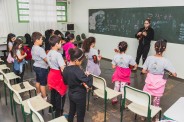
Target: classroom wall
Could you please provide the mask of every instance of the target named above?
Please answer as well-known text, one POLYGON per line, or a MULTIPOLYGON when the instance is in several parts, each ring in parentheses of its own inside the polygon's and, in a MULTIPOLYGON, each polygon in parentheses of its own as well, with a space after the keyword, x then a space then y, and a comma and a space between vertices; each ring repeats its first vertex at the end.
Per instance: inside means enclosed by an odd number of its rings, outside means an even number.
MULTIPOLYGON (((129 47, 127 53, 131 55, 135 58, 136 56, 136 52, 138 44, 137 40, 133 38, 129 38, 112 36, 96 34, 88 33, 88 9, 107 8, 121 8, 142 7, 149 7, 170 6, 184 6, 184 1, 182 0, 174 0, 172 1, 164 0, 117 0, 72 0, 71 9, 72 15, 71 19, 72 21, 76 26, 76 34, 86 33, 87 36, 95 36, 97 41, 96 46, 96 48, 100 49, 103 57, 110 59, 112 59, 114 55, 115 54, 113 50, 117 47, 118 43, 119 42, 123 40, 128 42, 129 47)), ((182 54, 184 51, 184 45, 168 43, 167 50, 164 55, 165 55, 165 57, 169 58, 172 63, 176 69, 179 78, 184 78, 184 69, 182 69, 183 64, 184 60, 184 55, 182 54)), ((149 55, 153 55, 155 53, 154 50, 154 42, 152 42, 151 47, 151 51, 150 49, 149 55)))
MULTIPOLYGON (((18 21, 17 6, 16 0, 7 0, 12 4, 8 4, 9 7, 8 12, 9 16, 8 14, 9 18, 13 19, 12 20, 11 23, 8 24, 11 26, 11 32, 16 34, 18 36, 20 35, 21 36, 25 34, 25 33, 29 33, 29 23, 19 23, 18 21)), ((68 20, 70 23, 71 19, 71 10, 69 9, 71 9, 70 5, 72 4, 68 4, 68 20)), ((61 32, 62 27, 62 23, 60 22, 61 23, 57 23, 57 30, 58 28, 61 32)), ((67 0, 69 1, 71 0, 67 0)), ((1 38, 1 34, 0 36, 1 38)))

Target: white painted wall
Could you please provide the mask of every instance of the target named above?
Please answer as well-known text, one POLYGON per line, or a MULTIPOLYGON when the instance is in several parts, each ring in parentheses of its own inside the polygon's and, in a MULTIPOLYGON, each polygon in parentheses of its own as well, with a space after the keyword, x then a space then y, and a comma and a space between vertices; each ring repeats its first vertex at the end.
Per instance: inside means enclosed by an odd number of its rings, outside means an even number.
POLYGON ((9 0, 10 4, 8 4, 8 8, 9 7, 7 11, 8 11, 8 17, 12 19, 13 20, 9 20, 9 22, 12 22, 8 24, 12 27, 10 27, 11 32, 16 34, 17 35, 22 35, 28 32, 28 24, 26 23, 18 23, 18 18, 17 9, 17 5, 16 0, 9 0))
MULTIPOLYGON (((110 59, 112 59, 115 53, 114 53, 113 49, 117 47, 118 43, 119 42, 123 40, 128 42, 129 47, 127 53, 131 55, 135 58, 138 44, 137 40, 132 38, 128 38, 112 36, 96 34, 88 33, 88 9, 107 8, 118 8, 147 7, 171 6, 184 6, 184 0, 170 0, 172 1, 164 0, 72 0, 71 9, 72 14, 72 18, 71 19, 74 24, 76 24, 76 34, 86 33, 87 36, 95 36, 97 40, 96 47, 96 48, 100 49, 103 57, 110 59)), ((183 66, 184 58, 184 54, 182 54, 184 51, 184 45, 174 44, 169 43, 167 47, 167 50, 164 55, 169 58, 172 63, 176 69, 178 74, 178 77, 183 78, 184 78, 184 71, 183 66)), ((153 44, 155 43, 153 42, 152 41, 151 49, 149 55, 153 55, 155 53, 153 44)))
MULTIPOLYGON (((19 36, 25 35, 25 33, 29 33, 29 23, 19 23, 18 21, 17 6, 16 0, 9 0, 10 2, 10 4, 8 4, 9 8, 8 10, 8 14, 9 18, 13 19, 12 20, 11 23, 8 24, 11 26, 11 32, 17 35, 17 36, 21 35, 19 36)), ((71 9, 70 5, 72 4, 68 4, 68 20, 70 23, 71 19, 71 10, 69 9, 71 9)), ((62 23, 60 22, 61 23, 57 23, 57 29, 61 31, 62 27, 62 23)), ((69 1, 71 0, 67 0, 69 1)), ((35 31, 37 31, 36 29, 35 31)), ((0 36, 1 38, 1 34, 0 36)))

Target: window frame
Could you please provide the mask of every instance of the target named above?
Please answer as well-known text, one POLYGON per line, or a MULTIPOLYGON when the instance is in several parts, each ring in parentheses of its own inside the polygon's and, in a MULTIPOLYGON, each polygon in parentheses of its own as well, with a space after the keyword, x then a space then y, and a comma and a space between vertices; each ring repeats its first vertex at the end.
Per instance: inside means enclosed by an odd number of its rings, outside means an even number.
MULTIPOLYGON (((57 17, 60 16, 62 17, 63 16, 67 19, 63 21, 64 20, 59 20, 57 19, 58 24, 60 22, 67 22, 68 21, 68 17, 67 12, 68 14, 68 10, 67 6, 68 8, 67 1, 57 2, 56 0, 56 7, 59 6, 64 6, 65 8, 65 10, 56 10, 56 12, 63 12, 66 14, 64 15, 56 15, 57 17)), ((20 14, 20 10, 28 10, 28 11, 30 10, 25 8, 21 8, 20 9, 19 4, 28 4, 29 6, 29 2, 21 2, 18 0, 16 0, 17 4, 17 10, 18 22, 21 23, 29 23, 29 20, 22 20, 20 19, 22 15, 23 16, 28 16, 29 18, 29 14, 20 14)))
POLYGON ((18 20, 19 23, 29 23, 29 20, 21 20, 20 17, 23 16, 28 16, 29 18, 29 14, 20 14, 20 10, 28 10, 29 12, 29 9, 23 8, 19 8, 19 4, 28 4, 29 6, 29 2, 21 2, 18 0, 16 0, 17 4, 17 8, 18 20))
POLYGON ((57 10, 57 12, 65 12, 65 15, 57 15, 57 17, 60 16, 65 16, 66 20, 65 21, 61 20, 57 20, 57 22, 67 22, 68 20, 67 11, 68 13, 68 9, 67 6, 68 8, 67 2, 63 2, 65 1, 61 2, 56 2, 56 6, 64 6, 65 8, 65 10, 57 10))

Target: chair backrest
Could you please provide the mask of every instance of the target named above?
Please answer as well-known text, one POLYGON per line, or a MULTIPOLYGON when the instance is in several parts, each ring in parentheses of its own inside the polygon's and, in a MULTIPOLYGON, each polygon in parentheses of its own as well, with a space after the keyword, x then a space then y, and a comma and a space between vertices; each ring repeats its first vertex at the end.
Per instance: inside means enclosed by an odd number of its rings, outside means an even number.
POLYGON ((83 40, 86 39, 86 35, 83 33, 82 32, 81 37, 83 40))
POLYGON ((10 82, 7 77, 5 73, 4 74, 3 70, 0 70, 0 72, 3 76, 3 80, 5 84, 10 84, 10 82))
MULTIPOLYGON (((18 92, 12 88, 12 86, 8 83, 7 85, 9 89, 13 92, 13 98, 16 103, 20 105, 21 103, 22 105, 22 99, 18 92)), ((6 78, 5 77, 5 79, 6 79, 6 78)), ((7 80, 8 80, 8 79, 7 78, 7 80)))
POLYGON ((92 74, 93 78, 93 86, 99 89, 105 90, 106 88, 106 80, 103 78, 92 74))
POLYGON ((127 99, 137 104, 147 107, 149 107, 151 103, 151 95, 148 93, 137 89, 126 85, 124 88, 124 95, 125 99, 127 99))
POLYGON ((0 81, 4 81, 4 77, 1 73, 0 76, 0 81))
POLYGON ((35 110, 31 104, 32 103, 28 100, 27 102, 29 107, 31 111, 31 117, 33 122, 44 122, 44 120, 42 116, 35 110))
POLYGON ((76 41, 81 41, 81 39, 80 35, 77 35, 76 37, 76 41))

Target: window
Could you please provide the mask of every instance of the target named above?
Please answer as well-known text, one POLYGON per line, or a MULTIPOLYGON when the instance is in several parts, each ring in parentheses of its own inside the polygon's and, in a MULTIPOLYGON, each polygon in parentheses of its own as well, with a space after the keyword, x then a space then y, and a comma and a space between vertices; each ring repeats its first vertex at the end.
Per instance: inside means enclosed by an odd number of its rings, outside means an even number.
POLYGON ((29 22, 29 0, 17 0, 17 6, 18 16, 18 20, 20 23, 29 22))
MULTIPOLYGON (((18 19, 19 23, 28 23, 29 21, 29 0, 17 0, 17 7, 18 19)), ((57 12, 57 21, 60 22, 67 22, 67 2, 63 1, 64 2, 56 2, 57 12)))
POLYGON ((57 9, 57 21, 60 22, 67 22, 67 2, 58 2, 56 3, 57 9))

